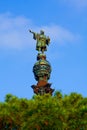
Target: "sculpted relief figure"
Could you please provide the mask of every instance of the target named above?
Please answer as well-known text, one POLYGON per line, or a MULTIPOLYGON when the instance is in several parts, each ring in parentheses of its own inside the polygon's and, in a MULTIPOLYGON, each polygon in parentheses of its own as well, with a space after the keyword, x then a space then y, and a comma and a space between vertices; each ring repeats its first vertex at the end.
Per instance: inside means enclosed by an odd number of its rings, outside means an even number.
POLYGON ((40 33, 33 32, 34 31, 29 30, 31 34, 32 32, 33 35, 33 39, 36 40, 36 49, 37 51, 41 51, 43 54, 45 50, 46 52, 47 50, 47 45, 49 45, 50 41, 50 40, 49 36, 47 36, 45 35, 43 30, 40 31, 40 33))

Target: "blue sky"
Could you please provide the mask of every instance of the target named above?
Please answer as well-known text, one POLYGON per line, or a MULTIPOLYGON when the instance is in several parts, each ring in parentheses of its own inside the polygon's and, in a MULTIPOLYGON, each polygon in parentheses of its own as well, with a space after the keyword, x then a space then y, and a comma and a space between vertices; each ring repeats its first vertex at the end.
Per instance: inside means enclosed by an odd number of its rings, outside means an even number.
POLYGON ((38 32, 42 29, 44 30, 46 35, 47 35, 51 38, 51 42, 46 53, 47 57, 47 60, 51 63, 52 69, 51 77, 49 81, 52 85, 55 90, 60 90, 64 94, 69 94, 72 92, 76 92, 81 94, 85 97, 87 94, 87 0, 30 0, 32 1, 26 0, 0 0, 0 101, 4 101, 5 96, 8 92, 21 98, 22 97, 30 99, 33 95, 33 91, 30 85, 36 84, 32 70, 33 66, 36 60, 37 51, 35 49, 36 45, 36 41, 33 40, 32 35, 28 31, 28 29, 32 29, 33 31, 38 32))

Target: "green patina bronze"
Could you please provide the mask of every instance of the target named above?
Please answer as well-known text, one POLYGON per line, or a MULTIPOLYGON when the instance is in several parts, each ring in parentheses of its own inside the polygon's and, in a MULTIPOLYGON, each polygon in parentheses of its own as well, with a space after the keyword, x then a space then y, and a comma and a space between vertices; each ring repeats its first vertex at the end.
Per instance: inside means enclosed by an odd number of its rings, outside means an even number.
POLYGON ((30 87, 32 87, 35 94, 39 94, 42 95, 46 93, 50 93, 52 96, 52 94, 54 90, 54 89, 51 88, 51 83, 48 83, 49 78, 50 80, 51 69, 52 71, 50 63, 46 60, 46 54, 45 56, 44 52, 47 51, 47 45, 49 45, 50 41, 50 40, 49 36, 47 36, 43 33, 45 32, 41 30, 40 33, 33 32, 34 31, 29 30, 31 34, 32 33, 33 35, 33 39, 36 40, 36 50, 39 52, 37 56, 37 62, 34 64, 33 69, 34 76, 37 82, 37 85, 33 85, 30 87))
POLYGON ((45 78, 46 81, 50 79, 50 75, 52 68, 51 70, 51 66, 50 63, 46 60, 46 56, 45 55, 39 54, 39 59, 38 60, 34 65, 33 70, 35 78, 37 81, 41 79, 43 79, 44 76, 46 76, 46 80, 45 78))
POLYGON ((49 36, 47 36, 45 35, 43 30, 40 31, 40 33, 32 32, 34 31, 29 30, 33 35, 33 39, 36 40, 37 40, 36 45, 36 50, 40 52, 40 50, 43 54, 45 50, 46 52, 47 50, 47 45, 49 45, 50 41, 50 40, 49 36))

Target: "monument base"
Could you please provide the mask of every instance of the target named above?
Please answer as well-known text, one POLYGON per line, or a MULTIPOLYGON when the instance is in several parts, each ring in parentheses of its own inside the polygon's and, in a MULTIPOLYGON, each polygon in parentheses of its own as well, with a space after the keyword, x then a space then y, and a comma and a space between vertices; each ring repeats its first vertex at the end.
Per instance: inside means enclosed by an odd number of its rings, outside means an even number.
POLYGON ((33 88, 34 93, 38 95, 38 94, 43 95, 47 93, 51 94, 51 96, 54 91, 55 90, 51 88, 51 83, 48 83, 41 85, 41 83, 36 84, 38 85, 34 85, 30 86, 33 88))

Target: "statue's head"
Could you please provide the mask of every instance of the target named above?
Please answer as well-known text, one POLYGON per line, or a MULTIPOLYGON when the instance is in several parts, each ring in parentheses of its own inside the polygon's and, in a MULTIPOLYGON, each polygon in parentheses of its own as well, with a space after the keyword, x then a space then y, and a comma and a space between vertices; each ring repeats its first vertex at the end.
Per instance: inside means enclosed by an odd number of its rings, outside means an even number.
POLYGON ((44 31, 42 30, 40 30, 40 34, 44 34, 44 31))

